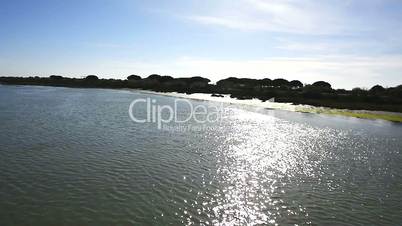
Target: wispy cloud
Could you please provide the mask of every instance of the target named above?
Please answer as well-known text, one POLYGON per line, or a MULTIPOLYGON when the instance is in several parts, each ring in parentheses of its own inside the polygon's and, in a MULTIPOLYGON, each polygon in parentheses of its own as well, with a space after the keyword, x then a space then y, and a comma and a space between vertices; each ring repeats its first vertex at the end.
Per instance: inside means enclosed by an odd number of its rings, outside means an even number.
MULTIPOLYGON (((47 48, 40 48, 33 45, 23 45, 12 35, 1 44, 0 67, 3 73, 10 75, 33 74, 47 75, 55 73, 66 75, 97 74, 102 77, 125 78, 128 74, 137 73, 145 76, 152 73, 167 74, 174 76, 205 76, 214 81, 231 76, 261 78, 265 77, 276 78, 297 79, 309 83, 319 80, 329 81, 336 87, 352 88, 356 86, 369 87, 378 83, 387 86, 394 86, 402 83, 402 42, 400 38, 402 34, 402 2, 395 0, 346 0, 342 1, 328 0, 197 0, 173 1, 131 1, 135 9, 142 8, 134 14, 130 7, 126 15, 120 18, 118 11, 101 20, 94 20, 93 31, 77 33, 77 39, 72 41, 74 48, 62 47, 57 43, 63 43, 59 37, 65 37, 62 33, 55 35, 47 48), (108 26, 116 26, 112 34, 106 34, 104 28, 106 20, 108 26), (54 46, 59 47, 66 53, 62 57, 54 46), (82 36, 93 40, 88 43, 82 43, 82 36), (190 57, 180 58, 183 54, 190 57)), ((43 35, 38 33, 36 42, 43 42, 43 35)))
POLYGON ((386 43, 378 42, 371 40, 363 40, 358 38, 345 40, 343 39, 321 39, 303 40, 291 38, 278 38, 275 48, 286 51, 310 56, 313 55, 322 55, 347 54, 365 55, 384 54, 391 50, 396 46, 386 43))
POLYGON ((264 30, 266 29, 265 24, 254 21, 251 24, 250 21, 243 21, 238 19, 240 18, 230 17, 226 17, 206 16, 192 16, 187 18, 203 24, 212 25, 216 25, 225 27, 233 29, 250 30, 264 30))
POLYGON ((193 15, 188 18, 203 24, 220 26, 232 29, 255 30, 292 33, 325 34, 330 34, 337 33, 345 29, 342 19, 342 7, 346 6, 339 3, 337 7, 322 3, 313 2, 309 0, 305 1, 285 0, 241 0, 234 11, 233 6, 229 6, 230 2, 226 2, 226 4, 220 4, 217 10, 213 14, 197 15, 193 15))

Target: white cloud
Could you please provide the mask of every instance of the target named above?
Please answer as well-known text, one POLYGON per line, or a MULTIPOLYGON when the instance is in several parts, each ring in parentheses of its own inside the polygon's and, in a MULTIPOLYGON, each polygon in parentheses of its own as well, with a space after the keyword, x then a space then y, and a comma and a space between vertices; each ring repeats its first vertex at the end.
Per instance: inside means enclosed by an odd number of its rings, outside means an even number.
POLYGON ((292 38, 277 38, 277 43, 278 42, 275 46, 276 49, 289 51, 291 53, 301 53, 305 55, 311 55, 313 54, 324 55, 343 54, 341 55, 354 54, 364 55, 381 54, 385 53, 388 51, 394 49, 394 47, 387 43, 372 40, 352 39, 322 39, 300 40, 292 38))
POLYGON ((231 2, 225 2, 217 6, 217 10, 210 14, 193 15, 188 18, 203 24, 219 26, 233 29, 250 30, 257 30, 294 33, 319 34, 330 34, 337 33, 346 29, 343 23, 342 16, 342 8, 346 5, 339 4, 335 7, 327 4, 310 1, 278 0, 240 0, 240 4, 237 4, 236 9, 231 6, 231 2))
POLYGON ((193 16, 188 18, 203 24, 208 24, 221 26, 234 29, 249 30, 261 30, 265 29, 265 25, 257 22, 243 21, 239 20, 236 18, 223 17, 203 16, 193 16))

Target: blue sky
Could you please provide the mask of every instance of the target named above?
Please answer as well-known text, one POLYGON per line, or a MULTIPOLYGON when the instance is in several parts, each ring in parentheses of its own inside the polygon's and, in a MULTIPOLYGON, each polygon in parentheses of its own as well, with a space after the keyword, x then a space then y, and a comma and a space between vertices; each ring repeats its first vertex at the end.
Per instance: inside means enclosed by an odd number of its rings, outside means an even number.
POLYGON ((25 76, 59 74, 72 77, 82 77, 88 74, 96 74, 104 78, 124 78, 130 74, 138 74, 144 77, 153 73, 176 76, 205 76, 214 81, 231 76, 259 78, 275 78, 298 79, 306 83, 322 80, 328 81, 338 88, 370 87, 376 84, 391 86, 402 84, 402 1, 396 0, 304 0, 172 0, 168 1, 106 0, 0 0, 0 75, 25 76))

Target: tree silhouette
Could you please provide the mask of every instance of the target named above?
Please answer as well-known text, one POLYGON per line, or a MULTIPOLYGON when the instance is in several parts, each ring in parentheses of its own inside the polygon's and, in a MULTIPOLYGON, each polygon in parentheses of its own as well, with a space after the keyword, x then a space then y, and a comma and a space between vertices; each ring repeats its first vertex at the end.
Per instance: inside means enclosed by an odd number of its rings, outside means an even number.
POLYGON ((323 81, 318 81, 312 84, 313 88, 314 87, 325 89, 332 89, 331 85, 330 84, 330 83, 323 81))
POLYGON ((127 80, 141 80, 141 77, 137 75, 131 75, 127 77, 127 80))
POLYGON ((159 80, 159 79, 161 76, 157 74, 152 74, 148 76, 147 79, 155 80, 159 80))
POLYGON ((95 75, 88 75, 88 77, 87 75, 85 79, 88 80, 98 80, 99 78, 95 75))
POLYGON ((63 77, 59 75, 52 75, 48 77, 51 79, 57 79, 55 80, 59 79, 57 80, 63 79, 63 77))
POLYGON ((163 82, 168 82, 174 80, 174 78, 170 76, 166 76, 168 75, 164 76, 160 76, 157 80, 160 82, 165 83, 163 82))
POLYGON ((289 82, 289 85, 293 88, 302 88, 303 87, 303 83, 298 80, 291 80, 293 81, 289 82))
POLYGON ((198 76, 194 76, 196 77, 190 77, 189 80, 191 83, 197 82, 208 83, 211 81, 209 79, 198 76))
POLYGON ((376 85, 372 87, 369 91, 372 93, 380 93, 385 91, 385 88, 380 85, 376 85))
POLYGON ((289 81, 285 79, 279 78, 280 79, 275 79, 272 81, 272 85, 275 87, 285 87, 289 86, 289 81))
POLYGON ((272 86, 272 80, 268 78, 265 78, 260 81, 261 86, 268 86, 266 87, 272 86))
POLYGON ((234 77, 230 77, 225 79, 219 80, 216 84, 217 86, 222 87, 231 87, 238 83, 238 81, 239 79, 234 77))

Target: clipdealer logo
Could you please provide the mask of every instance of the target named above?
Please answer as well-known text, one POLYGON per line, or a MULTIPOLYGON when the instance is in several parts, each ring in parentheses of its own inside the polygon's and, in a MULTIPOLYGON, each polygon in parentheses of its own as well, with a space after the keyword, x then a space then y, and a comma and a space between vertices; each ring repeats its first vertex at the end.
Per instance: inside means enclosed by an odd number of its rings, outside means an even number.
POLYGON ((173 105, 163 104, 159 104, 156 99, 150 98, 141 98, 131 101, 128 112, 132 121, 138 123, 155 123, 158 129, 162 129, 164 125, 171 124, 171 123, 182 124, 192 121, 198 124, 211 123, 215 123, 220 121, 224 117, 230 113, 230 109, 224 107, 222 102, 219 106, 214 105, 208 106, 201 104, 195 105, 190 101, 186 99, 176 98, 174 101, 173 105), (142 109, 139 111, 135 111, 135 109, 142 109), (142 113, 145 108, 145 115, 142 113), (183 109, 187 109, 184 112, 183 109))

